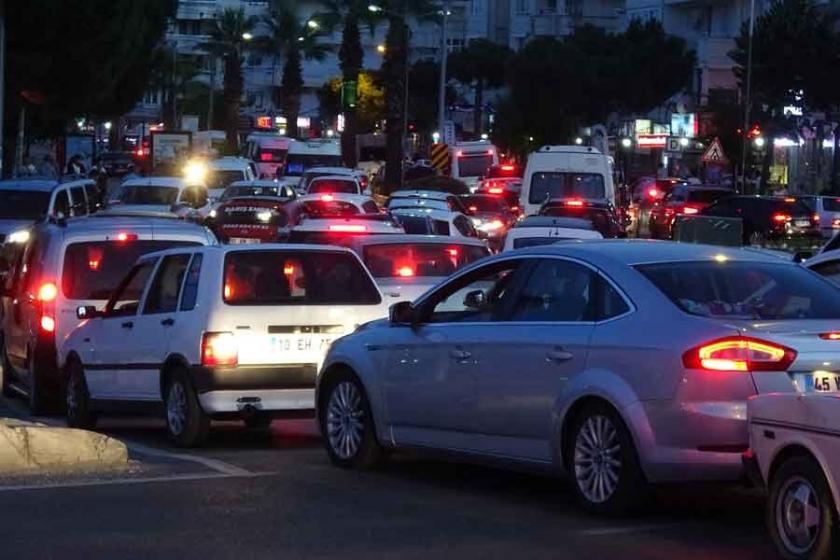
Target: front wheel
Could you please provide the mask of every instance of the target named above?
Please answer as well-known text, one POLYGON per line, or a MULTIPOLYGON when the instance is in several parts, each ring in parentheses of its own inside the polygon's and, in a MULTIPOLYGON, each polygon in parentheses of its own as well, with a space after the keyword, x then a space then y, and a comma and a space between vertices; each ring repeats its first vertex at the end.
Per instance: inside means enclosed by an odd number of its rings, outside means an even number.
POLYGON ((343 468, 366 469, 376 466, 383 457, 382 449, 377 440, 370 405, 363 386, 355 376, 342 372, 327 385, 324 397, 325 408, 320 416, 321 428, 329 457, 334 464, 343 468))
POLYGON ((170 374, 165 393, 166 423, 168 434, 173 443, 179 447, 195 447, 203 444, 209 433, 210 418, 203 410, 188 375, 184 369, 177 369, 170 374))
POLYGON ((789 560, 822 559, 836 558, 840 550, 838 543, 837 513, 833 502, 832 495, 822 470, 818 463, 809 457, 798 456, 787 460, 778 468, 771 481, 766 520, 773 541, 781 557, 789 560))
POLYGON ((569 471, 572 477, 573 489, 579 503, 592 513, 618 515, 625 514, 640 508, 647 500, 647 484, 639 463, 632 437, 619 415, 607 404, 598 403, 586 407, 573 421, 567 456, 569 471))
POLYGON ((66 410, 66 421, 69 428, 90 429, 95 428, 98 417, 92 410, 90 396, 83 367, 79 362, 74 360, 67 365, 66 410))

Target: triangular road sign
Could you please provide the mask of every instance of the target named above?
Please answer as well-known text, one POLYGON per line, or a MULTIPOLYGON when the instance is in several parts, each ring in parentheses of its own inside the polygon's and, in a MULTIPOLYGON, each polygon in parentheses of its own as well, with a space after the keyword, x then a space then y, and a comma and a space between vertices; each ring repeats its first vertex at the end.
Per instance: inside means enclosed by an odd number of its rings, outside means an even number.
POLYGON ((712 142, 703 154, 701 158, 703 162, 710 163, 726 163, 727 159, 720 142, 716 136, 712 142))

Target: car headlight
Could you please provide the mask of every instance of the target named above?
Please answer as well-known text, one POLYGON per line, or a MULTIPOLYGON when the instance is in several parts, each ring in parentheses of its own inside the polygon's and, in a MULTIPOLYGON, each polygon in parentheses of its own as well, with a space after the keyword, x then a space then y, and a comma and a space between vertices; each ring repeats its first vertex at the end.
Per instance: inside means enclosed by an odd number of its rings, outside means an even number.
POLYGON ((261 222, 265 222, 266 223, 270 221, 273 214, 269 211, 258 212, 257 217, 261 222))
POLYGON ((25 243, 29 241, 30 237, 30 231, 26 229, 22 230, 18 230, 12 233, 8 236, 7 241, 11 243, 25 243))
POLYGON ((209 212, 209 216, 212 218, 216 218, 217 216, 217 211, 214 209, 209 212))
POLYGON ((504 227, 503 221, 498 220, 493 220, 482 224, 478 226, 478 229, 485 232, 493 232, 500 229, 504 227))
POLYGON ((183 172, 184 178, 187 183, 203 183, 207 177, 208 173, 208 167, 205 162, 197 160, 191 160, 185 166, 183 172))

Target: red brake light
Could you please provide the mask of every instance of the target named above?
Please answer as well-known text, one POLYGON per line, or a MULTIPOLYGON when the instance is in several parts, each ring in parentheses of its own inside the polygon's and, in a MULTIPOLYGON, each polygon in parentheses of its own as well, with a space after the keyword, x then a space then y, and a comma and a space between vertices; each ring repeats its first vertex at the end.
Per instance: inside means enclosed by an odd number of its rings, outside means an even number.
POLYGON ((710 342, 687 351, 683 356, 684 367, 691 369, 701 369, 711 371, 786 371, 795 359, 797 354, 795 350, 773 343, 757 339, 745 337, 729 337, 710 342))
POLYGON ((772 215, 772 220, 776 222, 783 223, 788 221, 791 220, 791 216, 786 214, 781 213, 777 213, 772 215))
POLYGON ((460 252, 458 248, 449 248, 448 251, 449 255, 454 258, 456 258, 459 256, 459 252, 460 252))
POLYGON ((692 207, 684 207, 682 213, 688 215, 693 215, 698 213, 699 209, 692 207))
POLYGON ((133 241, 138 239, 138 235, 125 232, 120 232, 116 235, 115 239, 120 242, 133 241))
POLYGON ((836 341, 840 340, 840 332, 829 332, 827 333, 823 333, 819 335, 821 339, 828 340, 836 341))
POLYGON ((39 287, 37 295, 37 299, 42 302, 51 302, 55 300, 58 294, 58 290, 56 284, 52 282, 46 282, 39 287))
POLYGON ((571 199, 565 201, 565 205, 569 207, 583 207, 584 205, 584 201, 579 199, 571 199))
POLYGON ((660 196, 660 192, 657 188, 652 188, 648 190, 648 196, 651 198, 656 198, 660 196))
POLYGON ((41 329, 46 332, 50 333, 54 332, 56 327, 54 318, 49 316, 45 315, 41 317, 40 324, 41 329))
POLYGON ((267 162, 273 161, 272 160, 272 154, 270 153, 261 153, 260 156, 260 161, 267 162))
POLYGON ((487 191, 491 194, 501 194, 503 193, 503 189, 502 188, 494 187, 492 188, 491 188, 487 191))
POLYGON ((368 231, 367 230, 366 226, 358 224, 335 224, 329 226, 329 230, 333 232, 353 232, 355 233, 368 231))
POLYGON ((397 269, 397 275, 401 277, 413 277, 415 274, 413 269, 409 266, 404 266, 397 269))
POLYGON ((514 171, 515 167, 514 165, 502 165, 501 168, 504 171, 514 171))
POLYGON ((201 355, 201 364, 207 366, 233 366, 237 365, 238 359, 238 350, 236 341, 232 332, 208 332, 203 334, 202 338, 201 355))
POLYGON ((325 194, 320 197, 321 202, 331 202, 335 200, 334 196, 330 194, 325 194))
POLYGON ((477 206, 469 206, 468 209, 471 212, 477 212, 478 209, 477 206))

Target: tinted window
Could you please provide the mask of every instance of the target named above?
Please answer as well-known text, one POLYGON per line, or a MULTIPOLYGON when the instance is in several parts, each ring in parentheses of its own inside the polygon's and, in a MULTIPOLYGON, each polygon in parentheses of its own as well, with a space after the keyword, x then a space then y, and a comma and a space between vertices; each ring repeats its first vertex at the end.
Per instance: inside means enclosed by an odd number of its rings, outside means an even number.
POLYGON ((473 262, 489 254, 486 248, 477 246, 435 243, 402 243, 404 244, 370 245, 363 249, 363 260, 373 276, 378 278, 401 277, 441 277, 449 275, 466 264, 473 262))
POLYGON ((189 254, 175 255, 165 257, 158 270, 146 300, 143 314, 149 314, 172 312, 176 310, 180 291, 190 258, 189 254))
POLYGON ((840 260, 833 260, 824 262, 809 267, 814 271, 832 281, 836 284, 840 284, 840 260))
POLYGON ((479 196, 475 197, 466 197, 463 199, 463 203, 467 210, 472 213, 479 212, 504 212, 508 210, 507 203, 501 198, 486 196, 479 196))
POLYGON ((615 234, 613 221, 609 212, 605 209, 593 208, 579 208, 563 206, 547 206, 540 211, 539 215, 555 217, 578 218, 588 221, 592 224, 592 228, 599 232, 603 237, 610 237, 615 234))
POLYGON ((203 255, 199 254, 195 254, 191 262, 184 285, 180 308, 181 311, 189 311, 195 308, 198 292, 198 288, 201 269, 201 265, 203 260, 203 255))
POLYGON ((551 199, 574 197, 589 199, 602 199, 606 197, 604 178, 601 174, 589 173, 545 172, 533 173, 529 198, 530 204, 539 204, 551 199))
POLYGON ((778 200, 768 201, 769 210, 774 213, 784 213, 801 216, 802 215, 810 215, 812 212, 802 200, 796 199, 794 200, 778 200))
MULTIPOLYGON (((354 237, 368 235, 372 234, 366 231, 356 232, 306 231, 293 229, 289 236, 289 242, 299 244, 320 244, 344 246, 349 246, 354 237)), ((404 233, 401 231, 394 231, 393 234, 404 233)), ((376 235, 387 234, 382 232, 376 232, 376 235)))
POLYGON ((158 241, 146 240, 124 242, 112 241, 101 241, 74 243, 66 247, 62 275, 62 290, 66 298, 73 300, 107 300, 127 269, 141 256, 148 253, 174 247, 196 245, 196 243, 162 240, 158 241))
POLYGON ((72 216, 82 216, 87 214, 87 202, 85 196, 84 188, 81 186, 77 187, 73 187, 69 190, 72 197, 72 216))
POLYGON ((310 194, 323 193, 339 193, 358 194, 359 190, 356 183, 353 181, 337 180, 316 180, 309 184, 308 191, 310 194))
POLYGON ((234 182, 247 179, 246 175, 244 170, 213 170, 209 173, 206 182, 207 189, 223 189, 234 182))
POLYGON ((60 215, 66 217, 70 217, 70 202, 67 190, 62 189, 57 192, 56 195, 54 204, 53 215, 58 216, 60 215))
POLYGON ((256 196, 281 196, 288 197, 290 194, 285 187, 273 186, 230 186, 225 191, 221 199, 228 199, 237 197, 256 196))
POLYGON ((487 153, 476 155, 464 155, 458 158, 458 174, 462 177, 474 177, 486 175, 489 168, 493 163, 493 156, 487 153))
POLYGON ((710 203, 733 194, 732 191, 722 190, 695 190, 693 191, 689 191, 688 196, 688 202, 710 203))
POLYGON ((16 190, 5 190, 0 190, 0 219, 18 219, 35 220, 47 214, 51 193, 47 192, 16 190))
POLYGON ((463 216, 457 216, 453 221, 454 226, 463 236, 470 237, 477 237, 477 233, 475 229, 470 220, 463 216))
POLYGON ((224 302, 234 305, 353 305, 376 304, 381 301, 378 291, 361 263, 352 254, 322 251, 238 251, 227 254, 224 266, 224 302))
POLYGON ((96 212, 99 202, 99 191, 96 185, 86 185, 85 189, 87 195, 88 207, 89 214, 96 212))
POLYGON ((336 200, 319 200, 317 201, 308 201, 303 203, 304 211, 307 216, 312 217, 339 216, 347 216, 360 214, 359 209, 356 205, 349 202, 336 200))
POLYGON ((363 204, 362 208, 365 213, 374 214, 379 213, 379 208, 376 203, 372 201, 368 201, 363 204))
POLYGON ((407 234, 435 234, 430 218, 423 217, 403 216, 398 216, 399 221, 407 234))
POLYGON ((680 308, 689 313, 701 316, 769 320, 798 319, 840 319, 840 290, 809 270, 796 266, 783 264, 735 262, 722 263, 712 262, 688 262, 647 265, 637 267, 643 274, 680 308))
POLYGON ((823 200, 823 206, 826 211, 835 212, 840 212, 840 199, 836 198, 829 198, 825 197, 821 200, 823 200))
POLYGON ((511 313, 510 321, 531 321, 535 322, 546 321, 566 322, 573 321, 590 321, 596 318, 597 300, 596 302, 597 275, 589 269, 580 265, 559 259, 542 259, 535 268, 519 293, 511 313))
POLYGON ((123 204, 132 205, 171 205, 176 202, 179 192, 178 187, 154 186, 123 186, 120 190, 119 199, 123 204))
POLYGON ((154 268, 157 259, 152 259, 134 267, 119 285, 115 292, 113 297, 106 306, 105 314, 109 316, 120 316, 135 315, 138 309, 139 301, 142 296, 146 283, 154 268))

